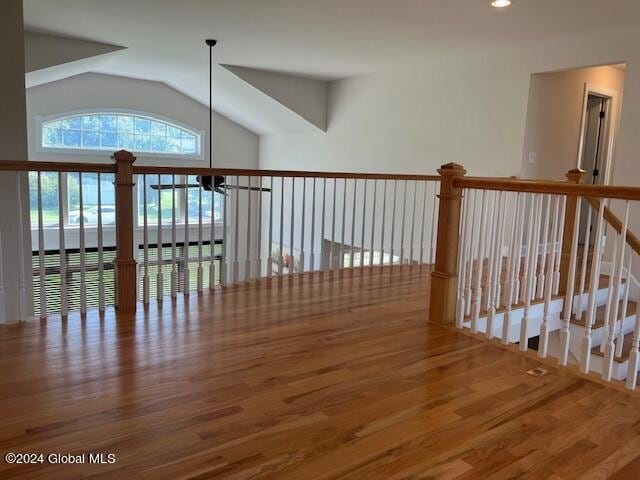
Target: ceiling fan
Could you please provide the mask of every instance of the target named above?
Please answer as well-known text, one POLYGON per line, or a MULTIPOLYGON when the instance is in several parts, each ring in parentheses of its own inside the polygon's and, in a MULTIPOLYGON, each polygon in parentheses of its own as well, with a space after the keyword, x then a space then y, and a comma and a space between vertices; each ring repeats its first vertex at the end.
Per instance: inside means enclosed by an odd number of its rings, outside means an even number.
MULTIPOLYGON (((227 184, 225 176, 216 176, 204 175, 195 177, 197 183, 191 184, 187 183, 181 184, 155 184, 149 186, 155 190, 168 190, 177 189, 200 188, 206 191, 212 191, 226 196, 226 191, 231 189, 257 191, 264 192, 270 192, 269 188, 243 186, 227 184)), ((208 39, 204 41, 209 48, 209 137, 210 141, 209 156, 209 168, 213 168, 212 162, 213 142, 213 131, 212 127, 213 119, 212 91, 213 75, 213 48, 218 42, 213 39, 208 39)))

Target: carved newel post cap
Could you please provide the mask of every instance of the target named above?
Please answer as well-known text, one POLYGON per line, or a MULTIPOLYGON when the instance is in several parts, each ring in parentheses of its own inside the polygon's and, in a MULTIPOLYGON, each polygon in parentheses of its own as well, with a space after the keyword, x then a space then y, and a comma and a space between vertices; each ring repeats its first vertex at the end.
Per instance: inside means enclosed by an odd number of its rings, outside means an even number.
POLYGON ((574 168, 574 169, 569 170, 565 175, 568 180, 573 181, 579 184, 584 177, 586 173, 586 171, 582 169, 578 168, 574 168))
POLYGON ((461 176, 466 174, 466 171, 463 166, 460 165, 453 162, 443 165, 437 170, 440 175, 457 175, 461 176))
POLYGON ((112 157, 116 162, 127 162, 131 163, 135 162, 136 158, 132 153, 126 150, 119 150, 114 153, 112 157))

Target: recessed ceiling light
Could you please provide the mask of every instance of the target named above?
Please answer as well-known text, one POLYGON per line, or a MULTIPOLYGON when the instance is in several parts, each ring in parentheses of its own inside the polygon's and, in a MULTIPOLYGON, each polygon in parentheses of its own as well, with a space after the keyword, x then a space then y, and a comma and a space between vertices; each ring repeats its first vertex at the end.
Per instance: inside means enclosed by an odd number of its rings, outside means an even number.
POLYGON ((510 6, 512 4, 511 0, 495 0, 491 2, 491 4, 492 6, 498 8, 502 8, 510 6))

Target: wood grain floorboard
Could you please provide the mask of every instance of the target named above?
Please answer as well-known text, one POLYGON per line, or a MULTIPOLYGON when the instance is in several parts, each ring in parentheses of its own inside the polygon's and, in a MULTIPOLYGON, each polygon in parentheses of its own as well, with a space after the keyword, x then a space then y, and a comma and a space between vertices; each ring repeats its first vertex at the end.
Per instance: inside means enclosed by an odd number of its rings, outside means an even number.
POLYGON ((0 452, 36 453, 114 453, 117 462, 103 465, 12 465, 0 460, 0 478, 15 479, 356 479, 619 478, 640 478, 640 400, 636 397, 553 367, 545 378, 533 378, 525 372, 539 364, 537 360, 428 322, 429 268, 395 266, 267 280, 152 305, 134 315, 117 317, 112 313, 0 326, 0 452))

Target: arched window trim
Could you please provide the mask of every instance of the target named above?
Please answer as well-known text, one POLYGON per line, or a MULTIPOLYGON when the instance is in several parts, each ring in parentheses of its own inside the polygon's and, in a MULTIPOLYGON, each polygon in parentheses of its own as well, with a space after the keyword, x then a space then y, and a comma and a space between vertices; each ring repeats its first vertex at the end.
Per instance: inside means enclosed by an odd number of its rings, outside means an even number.
MULTIPOLYGON (((48 153, 103 156, 112 154, 108 149, 74 148, 60 147, 47 147, 43 145, 43 128, 47 123, 85 115, 130 115, 164 123, 171 126, 178 128, 196 136, 196 154, 149 152, 132 150, 137 157, 144 158, 177 158, 197 160, 205 160, 205 140, 206 134, 204 130, 200 130, 186 124, 164 116, 139 110, 108 108, 93 108, 65 112, 44 116, 40 115, 36 116, 36 151, 43 153, 48 153)), ((114 147, 114 151, 119 149, 114 147)))

